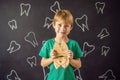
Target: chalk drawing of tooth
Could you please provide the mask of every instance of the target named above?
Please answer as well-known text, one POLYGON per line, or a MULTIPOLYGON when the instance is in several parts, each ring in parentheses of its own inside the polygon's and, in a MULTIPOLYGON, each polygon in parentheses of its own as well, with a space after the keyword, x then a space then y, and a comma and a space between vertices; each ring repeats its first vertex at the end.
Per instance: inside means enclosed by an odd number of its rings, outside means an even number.
POLYGON ((13 39, 10 43, 10 45, 8 49, 6 50, 9 51, 10 54, 19 50, 20 50, 21 47, 22 46, 15 41, 13 39))
POLYGON ((8 24, 12 30, 17 29, 17 23, 15 19, 14 19, 10 21, 8 21, 8 24))
POLYGON ((46 80, 47 76, 48 76, 48 72, 46 71, 48 71, 48 67, 42 67, 44 76, 44 80, 46 80))
POLYGON ((47 27, 48 30, 52 25, 52 23, 53 19, 51 19, 48 17, 46 17, 45 20, 44 27, 47 27))
POLYGON ((35 34, 34 32, 30 32, 24 37, 25 41, 26 41, 33 45, 33 47, 39 46, 38 45, 38 43, 36 39, 35 34))
POLYGON ((83 47, 83 54, 85 58, 88 54, 89 54, 95 50, 95 46, 93 45, 89 45, 88 42, 84 42, 83 47))
POLYGON ((47 40, 43 40, 42 43, 43 46, 44 44, 46 41, 47 40))
POLYGON ((116 78, 112 70, 110 69, 108 69, 105 73, 100 76, 97 77, 99 78, 103 78, 105 80, 116 80, 116 78))
POLYGON ((15 70, 11 70, 11 71, 9 75, 7 75, 7 80, 21 80, 21 78, 20 78, 15 70))
POLYGON ((101 13, 102 15, 103 13, 103 11, 105 7, 105 2, 97 2, 96 1, 95 6, 97 10, 97 14, 101 13))
POLYGON ((110 47, 102 46, 102 51, 101 55, 107 56, 108 53, 110 49, 110 47))
POLYGON ((85 27, 88 31, 89 30, 88 25, 87 21, 88 23, 88 19, 87 15, 83 15, 82 17, 78 18, 75 19, 75 24, 76 22, 77 26, 81 28, 84 33, 85 31, 85 27))
POLYGON ((80 69, 74 69, 75 77, 76 75, 76 80, 83 80, 80 73, 80 69))
POLYGON ((31 5, 29 3, 25 4, 26 3, 21 3, 20 6, 20 10, 21 10, 20 15, 21 17, 24 13, 27 17, 29 14, 29 12, 31 8, 31 5))
POLYGON ((102 39, 110 35, 110 34, 107 30, 106 28, 103 28, 99 34, 96 36, 99 37, 101 39, 102 39))
POLYGON ((53 5, 51 7, 50 5, 50 10, 55 13, 60 10, 60 5, 58 1, 55 1, 53 5))
POLYGON ((27 63, 32 67, 37 65, 37 64, 36 61, 37 63, 36 59, 37 61, 36 56, 31 56, 33 57, 28 57, 27 59, 27 63))

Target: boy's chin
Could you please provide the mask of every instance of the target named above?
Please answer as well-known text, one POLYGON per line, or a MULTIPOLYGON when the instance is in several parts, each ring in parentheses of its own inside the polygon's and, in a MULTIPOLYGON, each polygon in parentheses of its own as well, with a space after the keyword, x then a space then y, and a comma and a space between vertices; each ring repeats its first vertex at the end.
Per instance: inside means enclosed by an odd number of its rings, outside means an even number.
POLYGON ((60 35, 58 36, 60 37, 66 37, 66 35, 62 34, 60 35))

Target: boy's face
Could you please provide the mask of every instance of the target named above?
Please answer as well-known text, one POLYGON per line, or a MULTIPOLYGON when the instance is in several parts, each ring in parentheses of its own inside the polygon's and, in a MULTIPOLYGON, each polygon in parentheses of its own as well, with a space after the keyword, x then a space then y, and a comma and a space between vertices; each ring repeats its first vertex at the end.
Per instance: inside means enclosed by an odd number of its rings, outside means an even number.
POLYGON ((65 37, 69 34, 72 29, 71 24, 67 23, 64 22, 66 21, 60 20, 58 22, 57 20, 53 26, 54 30, 55 28, 56 36, 61 37, 65 37))

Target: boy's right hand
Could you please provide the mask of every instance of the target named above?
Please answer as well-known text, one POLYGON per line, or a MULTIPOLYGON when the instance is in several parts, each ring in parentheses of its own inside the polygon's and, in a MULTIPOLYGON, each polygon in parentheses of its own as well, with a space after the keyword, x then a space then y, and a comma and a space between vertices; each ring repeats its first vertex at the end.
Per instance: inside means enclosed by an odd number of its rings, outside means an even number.
POLYGON ((51 58, 53 59, 57 58, 57 54, 56 50, 52 49, 50 53, 51 58))

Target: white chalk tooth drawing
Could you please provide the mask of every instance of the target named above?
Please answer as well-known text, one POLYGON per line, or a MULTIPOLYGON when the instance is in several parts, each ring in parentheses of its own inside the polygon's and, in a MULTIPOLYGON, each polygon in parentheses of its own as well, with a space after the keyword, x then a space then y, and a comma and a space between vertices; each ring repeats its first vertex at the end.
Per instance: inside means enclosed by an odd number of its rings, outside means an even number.
POLYGON ((107 56, 108 53, 110 49, 110 47, 102 46, 102 51, 101 55, 107 56))
POLYGON ((88 31, 89 30, 88 25, 87 21, 88 23, 88 19, 87 15, 84 14, 82 17, 78 18, 75 19, 75 24, 76 22, 77 26, 81 28, 84 33, 85 31, 85 27, 88 31))
POLYGON ((12 21, 8 21, 8 24, 12 30, 17 29, 17 21, 14 19, 10 20, 12 21))
POLYGON ((52 25, 52 23, 53 19, 51 19, 48 17, 46 17, 45 20, 44 26, 42 27, 47 27, 48 30, 52 25))
POLYGON ((48 76, 48 72, 45 70, 49 67, 44 68, 46 67, 42 67, 44 76, 44 80, 46 80, 47 76, 48 76))
POLYGON ((13 39, 10 43, 10 45, 8 49, 6 50, 9 51, 10 54, 19 50, 20 50, 21 47, 22 46, 15 41, 13 39))
POLYGON ((27 63, 32 67, 37 65, 37 61, 36 56, 31 56, 33 57, 28 57, 27 59, 27 63))
POLYGON ((83 80, 80 73, 80 69, 74 69, 75 77, 76 75, 76 80, 83 80))
POLYGON ((20 78, 15 70, 11 70, 11 71, 9 75, 7 75, 7 80, 21 80, 21 78, 20 78))
POLYGON ((36 39, 35 34, 34 32, 30 32, 24 37, 25 41, 26 41, 33 45, 33 47, 39 46, 38 45, 38 43, 36 39))
POLYGON ((93 45, 89 45, 88 42, 84 42, 83 47, 83 54, 85 58, 88 54, 89 54, 95 50, 95 46, 93 45))
POLYGON ((51 7, 50 5, 50 10, 55 13, 60 10, 60 5, 58 1, 55 1, 53 5, 51 7))
POLYGON ((47 41, 45 40, 43 40, 42 43, 42 45, 47 41))
POLYGON ((20 5, 21 13, 20 11, 20 15, 21 17, 24 13, 27 17, 28 16, 31 8, 31 5, 29 3, 25 4, 26 3, 21 3, 20 5))
POLYGON ((97 77, 99 78, 103 78, 105 80, 116 80, 116 79, 115 75, 114 75, 112 70, 110 69, 108 69, 105 73, 100 76, 97 77))
POLYGON ((110 34, 107 30, 106 28, 103 28, 99 34, 96 36, 101 38, 99 39, 102 39, 110 35, 110 34))
POLYGON ((101 13, 102 15, 103 13, 103 11, 105 7, 105 2, 97 2, 96 1, 95 6, 97 10, 97 14, 101 13))

